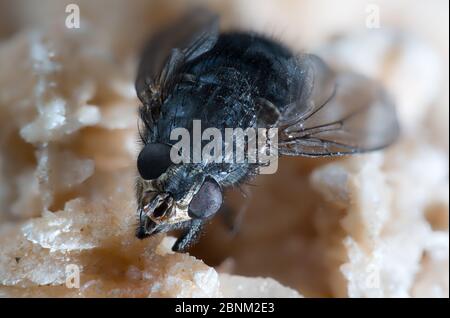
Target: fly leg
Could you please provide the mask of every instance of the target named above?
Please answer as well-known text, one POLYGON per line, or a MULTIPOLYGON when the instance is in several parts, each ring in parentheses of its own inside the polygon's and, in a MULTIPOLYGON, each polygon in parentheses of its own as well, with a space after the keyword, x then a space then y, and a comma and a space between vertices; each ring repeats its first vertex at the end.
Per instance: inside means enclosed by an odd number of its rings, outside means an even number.
POLYGON ((232 236, 233 237, 238 233, 241 226, 242 225, 244 216, 248 207, 248 204, 246 203, 236 211, 231 208, 228 206, 224 206, 221 210, 225 226, 227 229, 231 237, 232 236))
POLYGON ((194 243, 195 243, 201 231, 202 226, 204 222, 204 220, 200 219, 192 219, 187 226, 187 228, 177 240, 172 248, 173 252, 184 252, 194 243))
POLYGON ((221 209, 222 214, 224 221, 226 227, 229 232, 230 236, 234 237, 238 232, 243 222, 244 217, 247 210, 249 206, 251 194, 249 191, 245 192, 241 189, 242 194, 246 199, 244 203, 240 208, 236 210, 231 208, 230 206, 225 203, 221 209))

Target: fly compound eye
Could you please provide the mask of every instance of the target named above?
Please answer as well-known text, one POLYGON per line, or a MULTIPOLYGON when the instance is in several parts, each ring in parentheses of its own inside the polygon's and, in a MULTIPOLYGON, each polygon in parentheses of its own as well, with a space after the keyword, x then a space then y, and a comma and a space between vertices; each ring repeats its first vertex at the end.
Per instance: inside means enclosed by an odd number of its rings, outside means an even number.
POLYGON ((207 218, 211 216, 217 212, 221 206, 223 198, 222 195, 222 191, 218 183, 212 178, 206 178, 203 184, 197 193, 193 197, 189 206, 189 215, 194 218, 207 218))
POLYGON ((166 171, 168 167, 172 164, 170 157, 170 151, 171 147, 168 145, 160 143, 149 143, 142 149, 138 157, 137 162, 137 166, 139 173, 143 179, 148 180, 156 179, 157 178, 166 171))

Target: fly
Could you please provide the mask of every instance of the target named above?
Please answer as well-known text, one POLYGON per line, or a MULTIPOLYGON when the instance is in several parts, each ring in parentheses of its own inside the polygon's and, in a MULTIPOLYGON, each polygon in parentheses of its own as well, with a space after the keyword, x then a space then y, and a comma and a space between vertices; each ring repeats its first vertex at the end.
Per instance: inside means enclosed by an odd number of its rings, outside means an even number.
MULTIPOLYGON (((192 134, 195 120, 201 121, 203 133, 207 127, 213 127, 223 133, 227 128, 254 129, 277 129, 276 152, 281 155, 314 157, 347 155, 381 149, 392 143, 398 135, 399 129, 395 108, 383 89, 375 82, 357 74, 333 72, 318 56, 310 54, 295 54, 279 43, 263 36, 244 32, 220 33, 218 18, 207 12, 197 12, 186 16, 177 23, 154 36, 145 48, 140 62, 136 84, 137 93, 142 104, 140 108, 142 149, 137 160, 138 176, 136 189, 139 220, 136 236, 141 239, 157 233, 183 228, 183 232, 173 247, 173 251, 184 251, 195 241, 204 223, 218 212, 223 203, 223 191, 228 187, 237 185, 259 174, 262 164, 258 162, 235 163, 210 161, 174 163, 173 154, 181 155, 170 133, 181 127, 192 134)), ((193 140, 198 143, 204 144, 204 140, 193 140)), ((242 148, 249 149, 247 143, 242 148)))

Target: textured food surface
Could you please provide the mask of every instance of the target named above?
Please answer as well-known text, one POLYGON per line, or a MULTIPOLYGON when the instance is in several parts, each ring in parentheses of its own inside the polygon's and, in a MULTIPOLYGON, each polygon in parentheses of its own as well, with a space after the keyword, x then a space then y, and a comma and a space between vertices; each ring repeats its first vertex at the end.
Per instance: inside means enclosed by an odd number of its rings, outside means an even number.
POLYGON ((66 1, 0 1, 0 296, 11 297, 308 297, 449 297, 449 198, 448 1, 377 1, 378 6, 361 0, 329 1, 208 1, 207 6, 222 14, 222 27, 256 31, 275 37, 295 50, 317 53, 336 69, 355 71, 379 80, 395 99, 402 130, 400 141, 385 151, 337 159, 280 158, 278 174, 261 176, 244 187, 249 196, 244 199, 239 191, 228 191, 224 197, 237 211, 244 210, 237 233, 228 232, 223 218, 218 216, 207 226, 199 244, 188 255, 170 252, 174 237, 159 235, 140 241, 133 236, 137 222, 134 188, 138 150, 137 115, 138 100, 133 88, 139 50, 147 38, 161 26, 169 23, 187 8, 207 1, 77 1, 81 15, 80 28, 70 29, 66 25, 66 1), (380 13, 378 21, 372 14, 380 13))

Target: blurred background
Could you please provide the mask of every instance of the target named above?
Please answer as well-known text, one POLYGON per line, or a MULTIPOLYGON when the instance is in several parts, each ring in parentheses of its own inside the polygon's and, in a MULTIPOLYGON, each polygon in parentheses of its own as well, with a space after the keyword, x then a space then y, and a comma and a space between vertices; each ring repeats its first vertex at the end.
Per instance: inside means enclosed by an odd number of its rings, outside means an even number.
MULTIPOLYGON (((312 52, 320 55, 335 68, 356 71, 380 80, 395 98, 402 128, 402 140, 385 154, 351 159, 322 159, 282 158, 278 174, 261 177, 249 188, 250 196, 245 198, 233 190, 226 197, 238 210, 245 205, 246 209, 238 234, 229 234, 219 216, 210 224, 192 254, 219 271, 248 276, 268 276, 309 296, 448 296, 448 172, 449 126, 449 3, 445 0, 422 1, 300 0, 160 1, 82 0, 74 1, 38 0, 0 0, 0 223, 13 224, 41 216, 44 211, 60 211, 69 200, 80 197, 92 200, 99 197, 114 203, 114 192, 107 187, 120 186, 124 175, 134 174, 136 147, 136 111, 138 104, 133 87, 138 55, 146 40, 161 27, 169 24, 188 8, 202 5, 220 13, 222 30, 244 30, 263 33, 281 41, 297 52, 312 52), (373 265, 381 271, 381 288, 373 293, 364 283, 373 265), (80 28, 67 28, 68 4, 76 4, 80 11, 80 28), (382 213, 370 204, 377 200, 385 203, 382 213), (65 103, 48 104, 56 96, 65 103), (372 202, 367 193, 381 193, 372 202), (417 236, 402 248, 408 235, 417 236), (109 180, 116 171, 127 171, 109 180), (349 196, 341 202, 336 197, 349 196)), ((133 211, 125 202, 134 200, 131 189, 117 206, 133 211)), ((130 223, 134 215, 125 218, 130 223)))

